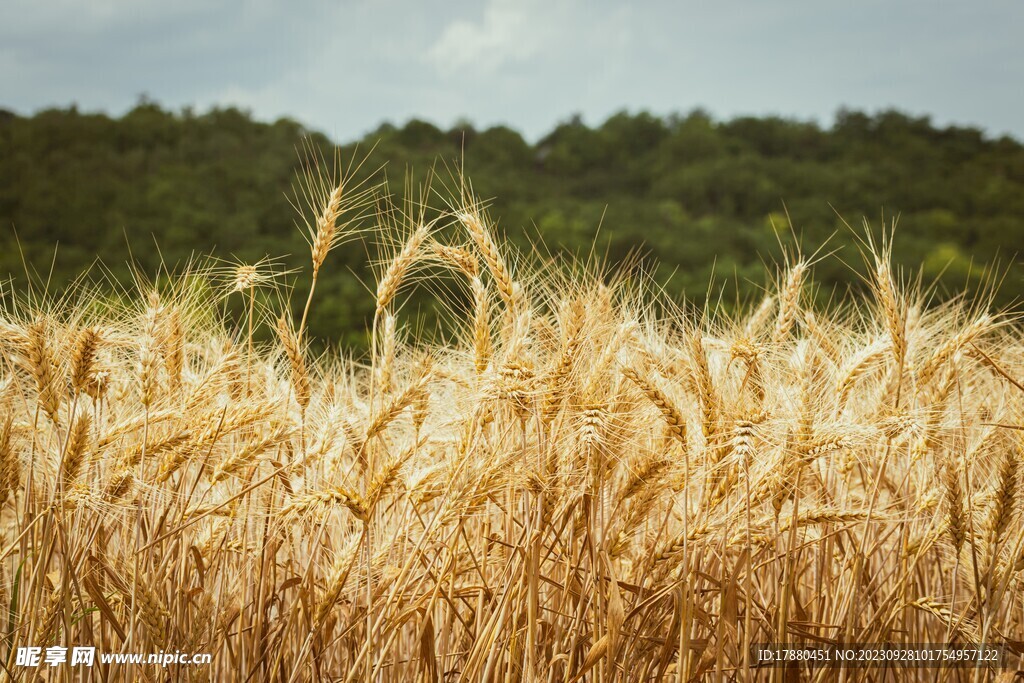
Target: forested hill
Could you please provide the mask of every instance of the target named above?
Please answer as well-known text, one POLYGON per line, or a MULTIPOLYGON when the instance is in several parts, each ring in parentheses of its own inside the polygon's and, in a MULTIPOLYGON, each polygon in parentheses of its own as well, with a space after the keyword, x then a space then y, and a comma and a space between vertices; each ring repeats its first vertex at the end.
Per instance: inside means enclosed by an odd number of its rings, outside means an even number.
MULTIPOLYGON (((841 288, 858 280, 853 268, 863 265, 854 243, 864 215, 875 225, 899 216, 894 258, 929 281, 941 276, 940 293, 982 281, 985 266, 998 257, 1005 267, 1024 243, 1024 146, 1010 138, 992 139, 971 128, 937 128, 927 120, 891 111, 874 115, 843 111, 832 128, 777 118, 741 118, 719 122, 700 112, 664 119, 644 114, 619 114, 593 129, 575 120, 559 125, 534 145, 504 126, 475 131, 469 124, 446 131, 421 121, 382 126, 359 143, 358 159, 370 152, 363 169, 385 167, 393 189, 401 187, 408 169, 421 179, 431 167, 441 170, 435 188, 452 187, 451 172, 462 161, 478 195, 492 200, 490 212, 506 235, 522 244, 542 240, 546 249, 588 252, 596 236, 599 252, 615 262, 641 244, 670 291, 703 298, 714 273, 730 301, 752 297, 764 280, 764 263, 779 257, 779 240, 792 242, 789 219, 806 253, 821 246, 840 255, 816 266, 816 281, 841 288)), ((27 118, 0 111, 0 278, 25 279, 15 231, 30 264, 45 277, 59 242, 51 287, 57 289, 99 257, 116 273, 124 273, 130 251, 144 271, 154 272, 160 257, 171 264, 207 252, 251 261, 266 255, 292 254, 289 264, 303 266, 308 253, 296 224, 299 217, 291 204, 303 139, 311 134, 295 121, 258 122, 236 109, 172 112, 145 101, 119 119, 67 109, 45 111, 27 118)), ((359 245, 332 255, 322 275, 312 330, 317 336, 357 343, 371 303, 354 273, 365 273, 366 250, 359 245)), ((1001 289, 1004 303, 1024 293, 1024 268, 1013 265, 1001 289)), ((310 140, 330 157, 331 142, 314 132, 310 140)))

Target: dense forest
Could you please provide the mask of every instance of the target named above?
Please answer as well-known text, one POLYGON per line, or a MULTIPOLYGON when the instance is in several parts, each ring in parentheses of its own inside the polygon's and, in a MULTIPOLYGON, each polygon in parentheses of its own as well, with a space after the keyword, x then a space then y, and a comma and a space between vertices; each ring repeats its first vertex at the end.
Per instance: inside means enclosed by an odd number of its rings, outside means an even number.
MULTIPOLYGON (((387 124, 342 149, 342 158, 361 161, 360 173, 389 179, 391 193, 401 194, 411 175, 413 186, 434 171, 435 204, 443 206, 462 168, 504 235, 541 256, 595 253, 612 264, 637 253, 669 292, 702 301, 709 293, 729 306, 752 301, 765 283, 765 267, 780 259, 781 249, 838 253, 815 266, 820 298, 840 298, 847 287, 860 287, 862 220, 865 216, 876 231, 898 218, 893 257, 907 275, 933 284, 936 298, 1002 278, 997 304, 1013 303, 1022 289, 1024 269, 1015 264, 1017 245, 1024 244, 1024 145, 1008 136, 994 140, 975 128, 938 128, 928 120, 890 111, 874 115, 842 110, 831 127, 778 118, 739 118, 720 122, 700 110, 667 118, 621 112, 594 128, 576 118, 560 124, 533 145, 507 126, 478 130, 468 123, 446 130, 416 119, 399 126, 387 124)), ((290 119, 265 124, 234 108, 171 112, 144 100, 120 119, 68 109, 42 111, 28 118, 0 110, 0 280, 11 281, 2 289, 23 291, 27 263, 30 277, 57 293, 87 268, 95 277, 127 277, 129 261, 149 277, 203 253, 250 262, 263 257, 289 255, 279 266, 301 268, 308 260, 303 218, 295 206, 298 175, 312 148, 330 161, 334 143, 290 119)), ((323 273, 311 330, 315 336, 359 346, 373 298, 363 295, 375 247, 355 242, 332 254, 323 273)), ((291 275, 299 298, 308 278, 291 275)))

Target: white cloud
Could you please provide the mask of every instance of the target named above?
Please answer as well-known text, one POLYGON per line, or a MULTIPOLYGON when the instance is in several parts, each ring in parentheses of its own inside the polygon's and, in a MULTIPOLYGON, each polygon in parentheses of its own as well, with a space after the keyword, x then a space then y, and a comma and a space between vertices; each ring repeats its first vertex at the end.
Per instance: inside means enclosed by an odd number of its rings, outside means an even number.
POLYGON ((441 71, 448 74, 468 70, 486 74, 512 63, 528 61, 540 54, 548 39, 555 36, 555 25, 563 13, 566 3, 537 0, 490 0, 480 21, 456 20, 448 25, 427 53, 428 59, 441 71))

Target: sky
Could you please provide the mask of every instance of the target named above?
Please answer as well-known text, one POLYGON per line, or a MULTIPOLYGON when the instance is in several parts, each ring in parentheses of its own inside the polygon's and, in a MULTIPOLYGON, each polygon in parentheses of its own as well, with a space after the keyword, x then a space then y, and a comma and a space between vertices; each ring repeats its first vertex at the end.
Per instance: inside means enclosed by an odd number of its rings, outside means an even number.
POLYGON ((535 139, 577 112, 592 125, 623 109, 663 115, 701 107, 720 119, 741 115, 780 115, 829 125, 840 106, 870 111, 894 107, 915 115, 930 115, 936 124, 974 125, 994 136, 1009 134, 1024 141, 1024 2, 1017 0, 938 1, 934 0, 751 0, 614 2, 607 0, 331 0, 233 0, 4 0, 0 5, 0 106, 25 115, 53 105, 122 114, 144 94, 169 108, 237 105, 268 121, 286 115, 343 142, 363 136, 384 121, 399 124, 414 116, 445 127, 464 119, 479 127, 506 124, 535 139))

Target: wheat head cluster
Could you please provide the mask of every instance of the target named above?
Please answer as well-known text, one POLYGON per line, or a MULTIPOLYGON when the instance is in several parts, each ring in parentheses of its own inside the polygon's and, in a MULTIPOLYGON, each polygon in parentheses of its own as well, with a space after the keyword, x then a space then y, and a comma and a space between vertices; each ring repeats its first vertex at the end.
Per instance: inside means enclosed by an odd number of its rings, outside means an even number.
MULTIPOLYGON (((114 291, 84 288, 60 298, 5 291, 0 327, 0 679, 86 680, 69 667, 25 672, 14 665, 18 645, 94 646, 103 652, 210 652, 212 664, 168 668, 99 664, 87 675, 103 681, 534 681, 857 680, 877 674, 829 669, 755 670, 750 649, 757 643, 1004 643, 1016 662, 1024 636, 1024 530, 1019 511, 1024 339, 1015 318, 959 296, 939 305, 893 270, 884 244, 864 242, 869 274, 862 292, 826 308, 812 306, 814 262, 796 255, 780 265, 762 299, 738 313, 674 304, 634 272, 611 273, 586 264, 560 268, 506 245, 471 194, 430 213, 340 180, 308 184, 310 267, 310 297, 293 312, 271 261, 230 266, 201 263, 114 291), (368 352, 349 356, 312 348, 307 323, 317 312, 316 280, 334 248, 361 234, 385 244, 368 295, 376 298, 368 352), (403 305, 413 287, 436 294, 452 331, 426 334, 403 305), (245 314, 229 316, 223 303, 235 297, 245 314)), ((959 670, 906 670, 900 680, 959 680, 959 670)), ((986 680, 998 672, 981 668, 969 674, 986 680)))

